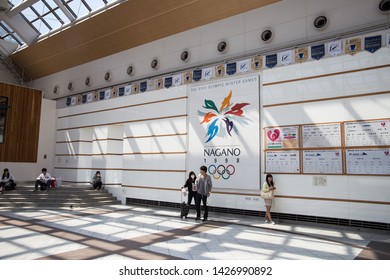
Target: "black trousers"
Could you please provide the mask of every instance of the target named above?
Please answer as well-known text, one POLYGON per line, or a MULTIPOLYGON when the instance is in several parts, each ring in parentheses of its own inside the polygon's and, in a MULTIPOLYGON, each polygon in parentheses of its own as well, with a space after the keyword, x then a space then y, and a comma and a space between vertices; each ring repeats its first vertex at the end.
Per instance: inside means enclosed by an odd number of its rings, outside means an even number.
POLYGON ((93 188, 95 189, 99 189, 100 190, 102 186, 102 182, 100 181, 95 181, 93 184, 93 188))
POLYGON ((191 205, 192 200, 194 197, 195 206, 196 204, 196 196, 197 192, 189 191, 188 194, 188 205, 191 205))
POLYGON ((5 187, 3 188, 7 191, 14 190, 16 185, 14 181, 12 180, 7 181, 9 182, 2 182, 0 183, 0 187, 5 187))
POLYGON ((197 216, 195 217, 200 218, 201 214, 201 201, 203 204, 204 211, 203 218, 207 220, 208 218, 208 214, 207 197, 208 199, 207 195, 202 195, 198 193, 196 193, 195 201, 196 205, 197 216))
POLYGON ((51 184, 51 180, 49 180, 46 182, 42 181, 38 179, 35 182, 35 190, 38 190, 38 187, 39 185, 41 190, 45 190, 49 189, 51 184))

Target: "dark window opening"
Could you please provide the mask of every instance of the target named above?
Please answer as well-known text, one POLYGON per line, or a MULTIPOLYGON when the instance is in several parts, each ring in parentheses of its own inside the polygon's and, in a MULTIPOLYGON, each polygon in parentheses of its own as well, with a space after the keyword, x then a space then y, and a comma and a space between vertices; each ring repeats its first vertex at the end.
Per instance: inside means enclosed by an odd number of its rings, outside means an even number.
POLYGON ((7 114, 8 106, 8 98, 6 97, 1 97, 0 95, 0 144, 3 143, 4 143, 6 127, 7 114))

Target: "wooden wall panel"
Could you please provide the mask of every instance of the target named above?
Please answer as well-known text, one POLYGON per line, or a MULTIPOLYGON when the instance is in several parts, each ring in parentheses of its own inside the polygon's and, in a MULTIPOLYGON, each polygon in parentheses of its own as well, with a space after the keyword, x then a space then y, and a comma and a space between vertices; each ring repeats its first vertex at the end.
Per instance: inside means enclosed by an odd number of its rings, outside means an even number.
POLYGON ((104 57, 188 30, 280 1, 280 0, 168 0, 161 1, 151 0, 133 0, 124 2, 102 13, 80 22, 62 31, 37 42, 11 55, 12 59, 22 65, 29 78, 36 79, 104 57))
POLYGON ((8 97, 8 107, 5 140, 3 144, 0 144, 0 162, 37 162, 40 121, 42 98, 42 91, 8 84, 0 83, 0 96, 8 97))

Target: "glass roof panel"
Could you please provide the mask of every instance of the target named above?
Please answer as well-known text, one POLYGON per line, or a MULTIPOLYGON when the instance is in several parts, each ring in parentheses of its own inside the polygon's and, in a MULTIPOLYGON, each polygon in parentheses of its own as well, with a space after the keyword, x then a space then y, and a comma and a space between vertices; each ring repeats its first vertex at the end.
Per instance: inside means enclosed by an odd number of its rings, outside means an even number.
POLYGON ((53 9, 58 7, 56 3, 52 0, 45 0, 46 3, 52 8, 53 8, 53 9))
POLYGON ((45 23, 45 22, 40 19, 38 19, 34 21, 33 20, 32 24, 41 34, 45 34, 49 32, 50 30, 45 23))
MULTIPOLYGON (((60 0, 61 8, 52 0, 40 0, 20 12, 20 13, 30 26, 38 32, 40 37, 51 31, 55 31, 72 20, 64 13, 62 9, 66 9, 77 19, 97 10, 103 8, 108 4, 119 2, 119 0, 60 0)), ((24 43, 17 34, 11 29, 5 28, 1 28, 1 37, 5 39, 9 35, 21 45, 25 44, 24 43)), ((17 6, 25 0, 8 0, 8 1, 12 7, 17 6)))
POLYGON ((2 25, 2 22, 0 22, 0 38, 2 38, 8 35, 8 31, 6 31, 2 25))
POLYGON ((21 14, 23 14, 27 20, 31 22, 32 21, 36 20, 38 17, 38 16, 30 7, 26 9, 21 12, 21 14))
POLYGON ((0 38, 10 42, 16 43, 21 46, 25 44, 24 43, 22 39, 3 21, 0 21, 0 38))
MULTIPOLYGON (((60 28, 62 25, 62 23, 51 13, 43 17, 43 20, 50 25, 51 28, 55 30, 56 29, 60 28)), ((43 34, 45 34, 42 31, 40 32, 43 34)))
POLYGON ((91 9, 93 11, 94 11, 104 6, 106 4, 101 0, 84 0, 88 5, 91 9))
POLYGON ((49 10, 47 6, 41 1, 38 1, 38 2, 32 5, 32 7, 40 14, 38 15, 42 15, 48 12, 49 12, 49 10))
POLYGON ((61 11, 63 10, 57 9, 56 8, 55 13, 60 19, 61 19, 64 24, 66 24, 70 22, 69 18, 61 11))
POLYGON ((74 0, 72 1, 66 1, 70 9, 73 11, 77 18, 79 18, 86 15, 90 12, 87 8, 82 2, 81 0, 74 0))

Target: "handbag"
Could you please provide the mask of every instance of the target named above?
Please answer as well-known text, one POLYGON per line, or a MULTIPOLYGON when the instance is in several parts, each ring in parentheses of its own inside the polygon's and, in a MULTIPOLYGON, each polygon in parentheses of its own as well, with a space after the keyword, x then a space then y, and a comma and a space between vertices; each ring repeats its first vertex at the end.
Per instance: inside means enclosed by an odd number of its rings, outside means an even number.
POLYGON ((260 194, 263 199, 273 199, 274 195, 274 194, 273 190, 266 192, 265 192, 262 190, 260 194))

